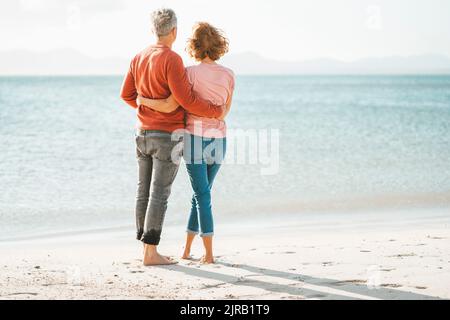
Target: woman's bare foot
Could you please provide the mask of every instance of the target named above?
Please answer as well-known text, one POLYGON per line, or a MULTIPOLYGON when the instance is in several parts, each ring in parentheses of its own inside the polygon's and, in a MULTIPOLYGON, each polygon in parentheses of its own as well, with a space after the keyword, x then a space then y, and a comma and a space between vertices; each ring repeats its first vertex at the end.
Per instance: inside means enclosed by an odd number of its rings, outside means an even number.
POLYGON ((205 249, 205 255, 201 258, 200 263, 203 264, 212 264, 214 263, 214 259, 212 246, 213 238, 212 236, 203 236, 202 238, 205 249))
POLYGON ((187 260, 193 260, 193 258, 191 254, 190 256, 190 251, 185 250, 182 256, 182 259, 187 260))
POLYGON ((195 233, 187 232, 186 241, 186 243, 183 255, 182 254, 182 259, 189 260, 193 260, 193 258, 190 254, 191 248, 192 243, 196 235, 195 233))
POLYGON ((213 264, 215 263, 214 258, 213 256, 203 256, 200 261, 201 264, 213 264))

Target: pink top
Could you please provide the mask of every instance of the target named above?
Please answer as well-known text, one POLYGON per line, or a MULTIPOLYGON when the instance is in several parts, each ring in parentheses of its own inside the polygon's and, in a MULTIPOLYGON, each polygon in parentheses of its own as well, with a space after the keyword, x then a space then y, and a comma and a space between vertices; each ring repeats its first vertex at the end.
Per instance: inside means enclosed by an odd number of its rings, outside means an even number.
MULTIPOLYGON (((202 63, 187 68, 187 73, 189 80, 193 85, 193 90, 202 98, 209 101, 215 105, 225 105, 228 99, 232 94, 235 86, 234 74, 232 70, 220 65, 216 63, 202 63)), ((211 138, 222 138, 226 137, 226 121, 210 118, 201 117, 187 113, 186 129, 190 134, 211 138)))

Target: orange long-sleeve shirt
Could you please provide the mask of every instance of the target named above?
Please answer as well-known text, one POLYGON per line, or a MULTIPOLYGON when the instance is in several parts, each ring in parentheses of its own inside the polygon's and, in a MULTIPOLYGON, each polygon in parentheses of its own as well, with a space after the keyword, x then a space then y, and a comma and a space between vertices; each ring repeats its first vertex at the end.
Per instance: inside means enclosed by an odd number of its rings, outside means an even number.
POLYGON ((218 118, 224 113, 224 106, 216 106, 207 101, 196 96, 188 79, 184 65, 180 56, 168 47, 163 45, 152 45, 135 56, 130 65, 129 71, 125 77, 121 91, 121 98, 127 103, 134 108, 138 108, 138 128, 145 130, 157 130, 171 132, 185 127, 185 110, 195 115, 212 118, 218 118), (164 99, 173 94, 176 100, 183 106, 171 113, 164 113, 158 112, 146 107, 136 105, 136 99, 139 94, 147 98, 160 99, 164 99))

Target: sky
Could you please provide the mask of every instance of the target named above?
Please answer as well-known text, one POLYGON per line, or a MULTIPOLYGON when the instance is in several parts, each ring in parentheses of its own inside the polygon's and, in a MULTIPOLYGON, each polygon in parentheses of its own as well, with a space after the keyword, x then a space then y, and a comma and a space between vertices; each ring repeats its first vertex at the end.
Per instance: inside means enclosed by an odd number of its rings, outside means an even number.
POLYGON ((450 1, 445 0, 244 0, 215 1, 211 0, 56 0, 1 0, 0 5, 0 51, 15 49, 25 49, 39 52, 62 48, 73 48, 86 55, 97 58, 110 57, 129 58, 155 40, 150 30, 150 11, 160 7, 171 7, 177 12, 179 23, 179 38, 174 49, 182 53, 194 23, 198 21, 207 21, 224 30, 230 40, 230 53, 254 52, 271 59, 292 61, 312 59, 325 57, 349 61, 367 57, 436 53, 450 56, 450 1))

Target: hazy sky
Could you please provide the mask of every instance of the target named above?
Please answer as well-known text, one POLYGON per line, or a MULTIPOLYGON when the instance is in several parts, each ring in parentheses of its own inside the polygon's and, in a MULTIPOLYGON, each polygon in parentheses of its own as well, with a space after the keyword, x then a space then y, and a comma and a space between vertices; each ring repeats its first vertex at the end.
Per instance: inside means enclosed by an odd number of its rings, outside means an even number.
POLYGON ((450 55, 450 1, 446 0, 292 0, 230 0, 226 1, 198 0, 175 0, 169 1, 151 0, 0 0, 0 36, 2 40, 0 50, 21 49, 43 51, 59 48, 73 48, 93 57, 117 56, 128 58, 153 40, 149 27, 149 14, 153 9, 163 6, 172 7, 178 13, 180 31, 176 49, 182 52, 194 21, 208 21, 225 30, 231 42, 231 53, 252 51, 267 57, 282 60, 299 60, 322 57, 328 57, 349 60, 371 56, 408 55, 427 53, 438 53, 450 55))

